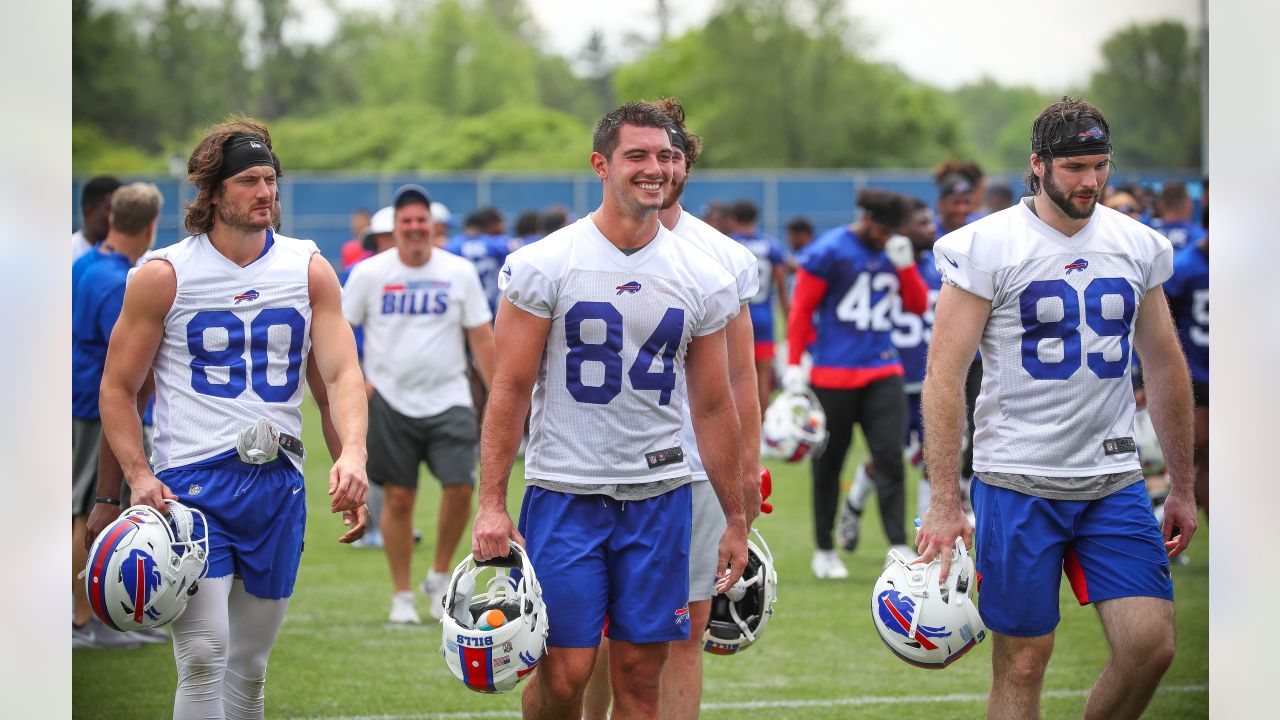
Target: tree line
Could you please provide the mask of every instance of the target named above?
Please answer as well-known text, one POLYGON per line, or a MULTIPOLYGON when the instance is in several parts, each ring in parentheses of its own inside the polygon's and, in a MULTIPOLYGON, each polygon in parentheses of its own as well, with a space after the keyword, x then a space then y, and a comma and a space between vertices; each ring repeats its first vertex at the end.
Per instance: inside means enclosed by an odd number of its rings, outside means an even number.
MULTIPOLYGON (((73 0, 73 168, 75 172, 163 173, 187 152, 202 128, 236 111, 268 120, 288 170, 581 170, 594 120, 621 101, 670 95, 682 98, 694 130, 713 139, 701 165, 708 168, 926 168, 947 157, 971 159, 991 170, 1021 168, 1027 161, 1030 119, 1055 96, 1027 87, 1006 87, 988 77, 949 92, 914 79, 892 65, 867 59, 864 31, 839 0, 721 0, 706 24, 678 36, 631 34, 642 50, 633 61, 615 62, 600 33, 590 36, 573 59, 551 53, 524 0, 397 0, 389 14, 337 9, 337 30, 321 44, 287 40, 285 24, 297 11, 288 0, 258 0, 252 19, 236 13, 234 0, 165 0, 157 7, 106 8, 90 0, 73 0)), ((1200 50, 1193 34, 1176 21, 1123 28, 1103 43, 1103 65, 1084 88, 1063 88, 1063 93, 1084 94, 1123 132, 1116 160, 1127 168, 1200 166, 1200 50)))

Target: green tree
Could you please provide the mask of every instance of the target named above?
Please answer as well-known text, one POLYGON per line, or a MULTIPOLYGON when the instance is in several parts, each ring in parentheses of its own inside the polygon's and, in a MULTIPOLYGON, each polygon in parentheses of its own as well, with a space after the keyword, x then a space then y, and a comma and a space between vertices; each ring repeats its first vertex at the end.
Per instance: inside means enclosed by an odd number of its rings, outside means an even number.
POLYGON ((1185 26, 1177 22, 1166 21, 1145 25, 1134 25, 1112 35, 1103 45, 1104 68, 1093 75, 1087 99, 1102 110, 1113 130, 1116 160, 1123 167, 1195 168, 1201 163, 1200 50, 1185 26))
POLYGON ((965 85, 950 94, 965 143, 974 150, 972 158, 987 171, 1025 168, 1030 154, 1030 128, 1034 118, 1055 98, 1027 86, 1005 87, 988 76, 977 82, 965 85))

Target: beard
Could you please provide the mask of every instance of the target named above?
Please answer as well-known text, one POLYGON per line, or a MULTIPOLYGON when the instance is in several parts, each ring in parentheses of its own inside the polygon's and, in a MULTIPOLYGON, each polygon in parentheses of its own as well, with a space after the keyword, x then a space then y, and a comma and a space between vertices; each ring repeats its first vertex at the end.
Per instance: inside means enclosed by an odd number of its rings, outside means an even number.
POLYGON ((1074 204, 1070 193, 1056 183, 1053 178, 1052 169, 1052 162, 1046 164, 1042 185, 1046 196, 1068 217, 1074 219, 1086 219, 1090 218, 1095 208, 1102 189, 1100 186, 1087 205, 1082 209, 1074 204))
POLYGON ((664 200, 662 206, 662 210, 666 210, 676 205, 680 199, 687 183, 687 174, 683 180, 677 181, 674 176, 671 178, 669 192, 664 196, 664 200))
POLYGON ((231 228, 244 231, 260 231, 272 226, 271 214, 264 220, 254 220, 250 206, 244 207, 231 207, 225 200, 217 204, 216 209, 217 216, 221 223, 231 228))

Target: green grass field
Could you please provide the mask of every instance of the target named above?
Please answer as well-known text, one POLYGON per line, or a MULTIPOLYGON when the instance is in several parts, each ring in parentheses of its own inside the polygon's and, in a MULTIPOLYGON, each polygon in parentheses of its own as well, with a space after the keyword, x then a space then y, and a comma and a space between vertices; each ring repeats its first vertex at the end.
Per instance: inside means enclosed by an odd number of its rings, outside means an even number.
MULTIPOLYGON (((756 523, 773 550, 780 578, 779 599, 765 637, 749 651, 735 657, 706 657, 702 716, 731 717, 745 709, 762 709, 772 718, 927 718, 934 720, 983 717, 990 676, 990 646, 984 643, 945 671, 923 671, 897 660, 881 643, 870 620, 870 593, 887 549, 873 505, 864 516, 864 540, 856 553, 844 556, 852 575, 845 581, 816 581, 808 568, 812 552, 808 466, 772 462, 775 512, 756 523)), ((429 621, 425 599, 418 606, 427 623, 409 629, 386 624, 391 588, 383 552, 340 545, 341 521, 327 513, 326 484, 328 462, 313 405, 304 404, 310 458, 307 471, 310 512, 306 548, 295 594, 272 656, 267 683, 268 718, 519 718, 519 692, 484 697, 466 690, 445 667, 439 651, 441 627, 429 621)), ((171 647, 153 645, 130 651, 79 650, 73 653, 73 711, 76 718, 168 718, 176 678, 171 647)), ((1191 564, 1174 568, 1178 634, 1178 655, 1144 717, 1166 720, 1208 717, 1208 527, 1204 519, 1190 551, 1191 564)), ((1063 617, 1045 684, 1044 717, 1079 717, 1087 691, 1102 666, 1108 649, 1094 610, 1079 607, 1064 582, 1061 598, 1063 617)), ((414 576, 419 579, 429 566, 439 488, 428 479, 418 503, 416 524, 427 536, 414 553, 414 576)), ((523 484, 513 478, 509 503, 515 517, 523 484)), ((917 475, 908 474, 909 508, 913 509, 917 475)), ((469 529, 462 550, 469 548, 469 529)))

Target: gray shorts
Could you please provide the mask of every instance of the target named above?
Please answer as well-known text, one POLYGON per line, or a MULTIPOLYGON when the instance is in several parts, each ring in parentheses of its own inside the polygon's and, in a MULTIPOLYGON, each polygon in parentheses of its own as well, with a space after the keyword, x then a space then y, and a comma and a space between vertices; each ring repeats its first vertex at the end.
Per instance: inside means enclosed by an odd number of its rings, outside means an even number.
POLYGON ((100 420, 86 420, 72 417, 72 462, 73 484, 72 509, 73 516, 88 516, 92 510, 97 482, 101 424, 100 420))
MULTIPOLYGON (((90 514, 95 503, 100 445, 101 420, 84 420, 73 418, 73 516, 80 515, 86 516, 90 514)), ((153 425, 142 425, 144 454, 149 458, 152 451, 155 429, 153 425)), ((120 497, 123 507, 130 506, 130 493, 128 485, 122 480, 120 484, 120 497)))
POLYGON ((715 585, 720 540, 727 525, 723 511, 710 481, 696 481, 692 484, 692 529, 689 558, 690 602, 710 599, 716 594, 715 585))
POLYGON ((423 462, 444 487, 459 485, 475 486, 475 467, 478 456, 477 414, 473 408, 461 406, 452 407, 439 414, 425 418, 414 418, 398 413, 376 391, 369 401, 367 445, 368 457, 366 468, 369 480, 378 485, 388 484, 414 489, 418 487, 419 465, 423 462))

